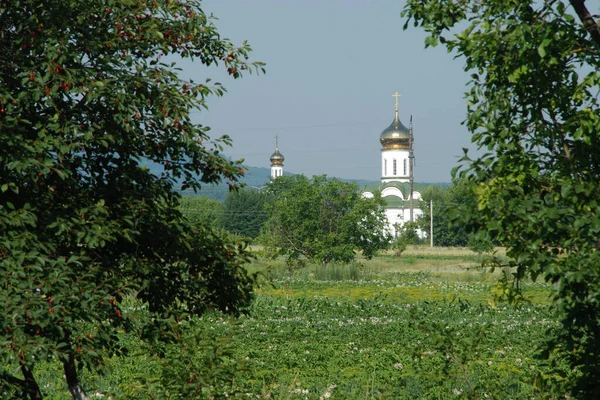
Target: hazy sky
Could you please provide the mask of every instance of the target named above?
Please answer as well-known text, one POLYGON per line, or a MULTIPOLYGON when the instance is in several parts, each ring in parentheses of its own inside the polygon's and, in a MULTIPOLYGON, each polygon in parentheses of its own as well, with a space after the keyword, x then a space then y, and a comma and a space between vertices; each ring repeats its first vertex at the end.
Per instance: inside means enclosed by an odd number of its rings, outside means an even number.
POLYGON ((213 97, 208 100, 209 111, 196 114, 196 121, 211 127, 213 137, 228 133, 235 143, 226 153, 234 158, 245 158, 247 165, 267 167, 274 148, 274 137, 278 134, 280 151, 285 157, 284 170, 308 175, 323 174, 344 178, 379 179, 381 160, 379 134, 392 122, 394 115, 394 92, 400 92, 399 106, 400 118, 407 127, 412 114, 415 139, 415 180, 421 182, 450 181, 450 171, 462 153, 462 148, 470 146, 470 137, 462 122, 466 110, 463 94, 468 77, 463 70, 463 61, 454 59, 443 47, 424 49, 424 32, 419 28, 402 29, 405 20, 399 15, 405 2, 388 0, 204 0, 204 11, 213 14, 219 19, 216 24, 221 34, 236 43, 248 40, 254 50, 252 59, 266 62, 267 75, 247 75, 237 80, 229 79, 225 74, 193 64, 183 64, 184 72, 200 81, 209 76, 224 84, 229 92, 222 98, 213 97))

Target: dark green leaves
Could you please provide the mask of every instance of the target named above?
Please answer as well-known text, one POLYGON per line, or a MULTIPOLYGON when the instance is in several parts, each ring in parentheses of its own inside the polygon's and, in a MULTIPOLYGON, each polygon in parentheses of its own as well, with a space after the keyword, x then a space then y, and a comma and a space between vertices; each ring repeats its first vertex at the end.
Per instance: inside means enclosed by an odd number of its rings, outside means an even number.
POLYGON ((0 66, 0 299, 5 310, 0 317, 0 356, 4 365, 13 365, 20 356, 34 374, 36 360, 61 359, 67 367, 75 362, 90 369, 101 368, 104 356, 126 353, 116 334, 117 330, 140 332, 156 321, 164 322, 213 309, 241 313, 251 300, 252 280, 241 266, 249 259, 244 247, 201 224, 192 227, 181 217, 175 183, 186 179, 185 186, 195 190, 205 183, 230 182, 235 188, 241 165, 223 158, 220 151, 231 141, 208 138, 207 128, 193 124, 189 113, 206 108, 207 97, 225 91, 219 84, 200 84, 180 79, 176 65, 164 63, 164 56, 195 59, 200 66, 219 65, 239 78, 242 72, 262 69, 262 63, 249 63, 249 45, 237 46, 221 38, 210 18, 204 14, 198 1, 65 1, 42 4, 34 0, 4 3, 0 15, 2 60, 0 66), (125 308, 129 299, 150 312, 135 322, 125 308), (158 177, 139 164, 146 158, 162 165, 164 171, 158 177))
POLYGON ((383 211, 383 203, 381 198, 369 199, 361 197, 356 185, 320 176, 309 179, 301 174, 288 177, 284 176, 276 179, 269 184, 267 190, 274 198, 274 202, 266 207, 269 217, 263 235, 264 243, 277 255, 285 255, 290 263, 308 259, 323 262, 337 262, 348 263, 355 258, 354 249, 362 250, 365 256, 370 258, 379 250, 387 247, 389 240, 386 230, 386 221, 383 211))
POLYGON ((403 14, 435 37, 454 35, 454 39, 444 44, 465 60, 465 69, 473 75, 467 97, 466 125, 473 134, 472 141, 490 153, 472 159, 466 156, 457 175, 471 186, 477 198, 477 211, 464 209, 464 228, 475 231, 482 230, 507 249, 507 253, 513 260, 509 263, 517 290, 520 279, 542 277, 557 284, 556 304, 565 324, 548 345, 560 356, 562 347, 566 349, 571 367, 581 372, 576 381, 566 383, 562 389, 579 398, 595 398, 600 390, 598 333, 600 324, 598 316, 600 285, 598 261, 600 231, 597 220, 600 191, 597 186, 600 179, 600 108, 597 97, 600 65, 600 55, 597 50, 597 24, 585 1, 554 1, 546 2, 501 0, 471 1, 430 0, 408 2, 403 14), (449 17, 456 14, 457 7, 465 13, 461 15, 466 27, 447 22, 449 17))

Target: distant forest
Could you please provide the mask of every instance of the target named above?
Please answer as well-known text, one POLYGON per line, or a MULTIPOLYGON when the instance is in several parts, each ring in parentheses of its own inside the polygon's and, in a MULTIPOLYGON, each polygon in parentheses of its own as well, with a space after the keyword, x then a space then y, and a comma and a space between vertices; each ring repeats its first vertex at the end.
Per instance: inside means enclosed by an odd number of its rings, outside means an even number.
MULTIPOLYGON (((268 183, 270 179, 270 168, 266 167, 253 167, 247 166, 247 170, 244 177, 240 180, 245 186, 245 188, 260 188, 268 183)), ((201 190, 196 193, 192 190, 179 191, 185 197, 194 197, 203 196, 223 202, 229 191, 227 185, 207 185, 201 190)), ((341 181, 356 183, 359 188, 381 182, 378 180, 350 179, 344 179, 340 178, 341 181)), ((162 167, 150 161, 142 163, 154 173, 159 176, 162 171, 162 167)), ((435 183, 429 183, 426 185, 434 185, 444 187, 450 186, 450 182, 437 182, 435 183)), ((296 175, 293 173, 285 172, 285 175, 296 175)))

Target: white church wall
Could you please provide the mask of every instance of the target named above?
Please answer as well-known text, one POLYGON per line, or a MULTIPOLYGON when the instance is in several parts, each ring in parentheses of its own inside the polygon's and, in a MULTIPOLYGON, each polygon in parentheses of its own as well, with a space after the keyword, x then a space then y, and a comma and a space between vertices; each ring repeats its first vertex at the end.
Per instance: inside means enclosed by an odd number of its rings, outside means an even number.
POLYGON ((393 238, 397 236, 396 226, 401 227, 404 223, 404 219, 402 209, 398 208, 385 208, 385 215, 388 222, 388 226, 387 228, 388 232, 392 235, 393 238))
POLYGON ((409 153, 408 150, 382 150, 382 182, 384 183, 392 181, 408 182, 410 173, 409 153), (394 159, 396 162, 396 169, 394 172, 394 159))
MULTIPOLYGON (((387 231, 394 237, 396 237, 398 233, 396 227, 401 228, 406 222, 410 221, 410 207, 404 208, 385 208, 385 214, 388 224, 387 231)), ((413 221, 417 221, 424 213, 422 209, 414 208, 413 211, 413 221)), ((418 229, 417 234, 421 239, 426 237, 426 233, 418 229)), ((416 192, 415 195, 416 198, 416 192)))
POLYGON ((283 175, 283 167, 281 166, 272 166, 271 169, 271 176, 272 178, 276 178, 283 175))

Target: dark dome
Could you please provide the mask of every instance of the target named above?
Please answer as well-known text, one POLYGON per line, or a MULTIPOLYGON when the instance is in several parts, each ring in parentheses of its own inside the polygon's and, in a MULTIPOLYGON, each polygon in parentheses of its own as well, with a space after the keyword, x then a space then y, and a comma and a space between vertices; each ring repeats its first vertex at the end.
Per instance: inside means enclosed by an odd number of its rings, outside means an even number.
POLYGON ((271 155, 270 160, 273 166, 274 165, 283 165, 283 161, 285 160, 284 156, 280 153, 278 148, 277 146, 275 152, 271 155))

